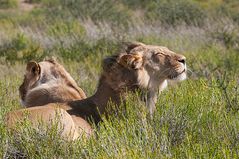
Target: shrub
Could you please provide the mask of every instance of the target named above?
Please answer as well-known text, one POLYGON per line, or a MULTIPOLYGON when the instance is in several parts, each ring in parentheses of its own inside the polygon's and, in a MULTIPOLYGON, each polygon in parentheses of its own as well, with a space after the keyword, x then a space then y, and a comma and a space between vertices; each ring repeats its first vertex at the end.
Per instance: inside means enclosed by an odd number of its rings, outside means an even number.
POLYGON ((81 60, 84 58, 91 56, 95 59, 97 56, 102 55, 100 56, 107 55, 114 53, 117 49, 117 44, 106 39, 101 39, 96 42, 97 43, 91 44, 81 40, 79 40, 73 45, 67 48, 63 47, 59 47, 57 53, 59 55, 64 59, 69 60, 81 60))
POLYGON ((239 49, 239 32, 238 25, 234 24, 232 20, 228 19, 222 19, 219 21, 214 21, 214 25, 210 25, 209 34, 214 39, 217 41, 221 42, 226 48, 230 48, 239 49))
POLYGON ((16 34, 18 35, 9 42, 9 43, 4 45, 1 47, 0 48, 0 52, 2 52, 1 56, 7 57, 6 58, 7 61, 14 62, 19 60, 28 61, 34 59, 41 59, 45 56, 46 52, 42 50, 40 46, 36 44, 31 42, 24 34, 16 34))
POLYGON ((51 3, 53 2, 45 2, 45 4, 49 7, 54 7, 56 10, 60 10, 60 12, 69 13, 78 18, 79 17, 83 19, 91 18, 92 20, 97 21, 109 21, 114 24, 117 25, 126 25, 128 21, 131 17, 130 12, 121 2, 113 0, 100 0, 102 1, 94 0, 53 0, 58 2, 51 3))
POLYGON ((16 0, 0 0, 0 9, 3 8, 1 9, 12 8, 16 8, 18 5, 18 1, 16 0))
POLYGON ((140 8, 141 9, 146 7, 144 6, 146 6, 154 0, 121 0, 123 4, 124 3, 127 7, 134 9, 136 9, 140 8))
POLYGON ((75 34, 82 36, 83 36, 85 31, 83 27, 79 22, 79 21, 74 20, 76 21, 63 21, 65 22, 61 21, 56 22, 51 26, 49 28, 49 35, 56 36, 61 36, 74 35, 72 34, 77 35, 75 34))
POLYGON ((43 1, 41 0, 25 0, 26 3, 41 3, 43 1))
POLYGON ((227 0, 223 2, 220 6, 216 8, 216 14, 220 16, 223 15, 221 16, 226 16, 232 19, 239 24, 239 1, 237 0, 227 0))
POLYGON ((194 3, 190 1, 186 0, 181 0, 175 1, 171 0, 167 1, 163 0, 158 0, 154 2, 153 2, 148 6, 146 10, 147 10, 146 16, 148 17, 152 20, 160 20, 162 23, 172 25, 174 26, 182 23, 186 23, 188 25, 202 25, 206 16, 202 10, 202 8, 194 3))

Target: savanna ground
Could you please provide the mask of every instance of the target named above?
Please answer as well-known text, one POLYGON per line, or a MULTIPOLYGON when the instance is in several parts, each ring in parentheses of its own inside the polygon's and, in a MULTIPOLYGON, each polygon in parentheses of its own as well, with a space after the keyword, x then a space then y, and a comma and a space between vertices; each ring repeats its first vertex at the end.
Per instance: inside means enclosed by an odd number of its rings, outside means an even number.
POLYGON ((0 146, 0 157, 5 158, 14 158, 16 154, 28 158, 239 158, 239 4, 238 0, 104 0, 26 0, 25 2, 16 0, 0 0, 0 146), (17 136, 10 135, 6 130, 4 123, 4 116, 7 112, 21 108, 19 101, 18 88, 22 81, 26 63, 33 59, 39 61, 46 57, 55 56, 64 65, 88 96, 92 95, 97 86, 97 82, 101 69, 101 61, 105 56, 113 54, 121 47, 122 41, 139 41, 148 44, 162 45, 168 47, 176 52, 184 54, 187 58, 188 74, 188 79, 181 83, 171 86, 160 95, 157 104, 157 109, 153 120, 148 119, 143 105, 135 100, 136 97, 129 96, 125 111, 116 114, 103 122, 96 130, 95 135, 88 140, 82 138, 75 142, 67 142, 58 138, 54 126, 47 131, 39 133, 31 129, 27 121, 20 127, 24 134, 17 136))

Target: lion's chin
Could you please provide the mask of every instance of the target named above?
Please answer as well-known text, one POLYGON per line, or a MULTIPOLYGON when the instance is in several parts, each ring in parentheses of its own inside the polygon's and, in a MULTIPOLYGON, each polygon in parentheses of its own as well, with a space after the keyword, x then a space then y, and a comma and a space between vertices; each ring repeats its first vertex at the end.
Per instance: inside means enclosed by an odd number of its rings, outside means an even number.
POLYGON ((186 71, 183 71, 183 72, 177 75, 178 76, 173 76, 169 77, 169 80, 178 81, 182 81, 186 79, 187 78, 186 71))

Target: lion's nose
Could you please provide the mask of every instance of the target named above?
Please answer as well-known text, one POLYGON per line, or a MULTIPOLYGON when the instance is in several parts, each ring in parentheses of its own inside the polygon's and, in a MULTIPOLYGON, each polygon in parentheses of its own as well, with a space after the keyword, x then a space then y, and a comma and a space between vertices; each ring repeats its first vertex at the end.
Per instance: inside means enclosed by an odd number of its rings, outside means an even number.
POLYGON ((183 64, 187 63, 186 62, 186 59, 183 55, 179 60, 178 58, 178 62, 182 63, 183 64))

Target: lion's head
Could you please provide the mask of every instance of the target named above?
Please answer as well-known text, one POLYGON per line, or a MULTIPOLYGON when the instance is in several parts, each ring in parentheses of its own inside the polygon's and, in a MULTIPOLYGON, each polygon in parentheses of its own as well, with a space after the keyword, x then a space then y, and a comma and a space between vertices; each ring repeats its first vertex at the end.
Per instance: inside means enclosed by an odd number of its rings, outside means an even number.
POLYGON ((158 90, 161 91, 167 86, 167 80, 175 80, 180 81, 186 79, 186 70, 187 72, 186 63, 186 58, 182 55, 176 53, 172 51, 165 47, 161 46, 148 45, 141 43, 130 43, 127 47, 123 52, 115 56, 108 57, 104 61, 103 71, 103 75, 100 83, 106 83, 111 86, 112 90, 121 90, 125 88, 129 90, 136 88, 146 91, 146 95, 145 100, 151 114, 154 112, 157 95, 158 90))
POLYGON ((56 62, 56 60, 45 60, 39 63, 32 61, 27 64, 26 71, 23 82, 19 88, 19 92, 22 104, 25 106, 30 106, 43 105, 48 103, 57 102, 63 102, 76 99, 82 99, 86 98, 84 92, 79 88, 74 80, 70 75, 64 68, 63 66, 56 62))
POLYGON ((182 55, 176 53, 163 46, 158 46, 148 45, 141 43, 133 43, 128 46, 125 52, 121 53, 117 55, 106 58, 103 63, 103 74, 109 78, 109 83, 117 83, 117 85, 120 85, 120 82, 128 85, 132 84, 137 81, 137 86, 141 88, 149 89, 153 89, 158 86, 166 80, 175 80, 180 81, 186 79, 186 70, 187 72, 186 63, 186 58, 182 55))

